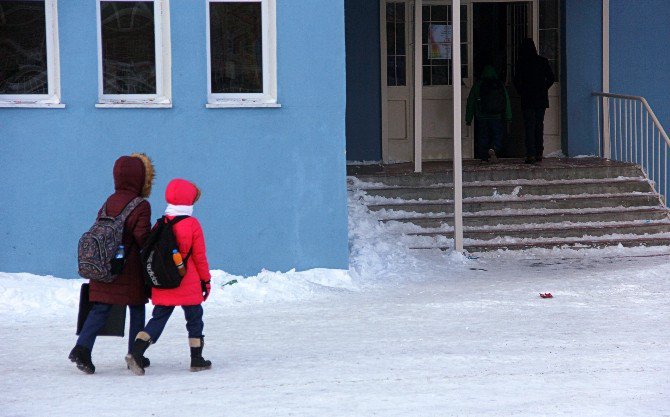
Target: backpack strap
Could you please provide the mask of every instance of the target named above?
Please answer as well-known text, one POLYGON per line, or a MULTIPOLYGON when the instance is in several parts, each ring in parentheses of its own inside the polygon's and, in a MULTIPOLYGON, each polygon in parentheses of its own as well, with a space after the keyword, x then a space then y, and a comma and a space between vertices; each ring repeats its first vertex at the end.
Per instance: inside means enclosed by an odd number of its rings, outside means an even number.
MULTIPOLYGON (((172 220, 168 220, 166 216, 164 216, 158 221, 162 220, 165 223, 171 226, 173 226, 183 220, 190 217, 191 216, 185 215, 181 215, 179 216, 175 216, 172 220)), ((192 247, 191 247, 185 258, 183 260, 185 266, 192 253, 192 247)))
POLYGON ((138 205, 144 201, 145 200, 141 197, 136 197, 132 200, 131 200, 117 217, 121 217, 125 220, 130 214, 138 205))
POLYGON ((175 216, 172 220, 168 220, 166 216, 163 216, 163 221, 171 226, 173 226, 183 220, 190 217, 190 216, 185 215, 181 215, 179 216, 175 216))

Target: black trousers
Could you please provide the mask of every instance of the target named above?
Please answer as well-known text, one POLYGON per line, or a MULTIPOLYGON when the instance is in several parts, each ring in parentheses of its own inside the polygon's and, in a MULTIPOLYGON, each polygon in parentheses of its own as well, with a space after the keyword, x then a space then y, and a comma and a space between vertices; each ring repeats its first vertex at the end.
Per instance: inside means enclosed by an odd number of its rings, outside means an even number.
POLYGON ((543 143, 544 119, 546 108, 523 108, 523 115, 525 130, 525 135, 526 157, 542 157, 544 149, 543 143))

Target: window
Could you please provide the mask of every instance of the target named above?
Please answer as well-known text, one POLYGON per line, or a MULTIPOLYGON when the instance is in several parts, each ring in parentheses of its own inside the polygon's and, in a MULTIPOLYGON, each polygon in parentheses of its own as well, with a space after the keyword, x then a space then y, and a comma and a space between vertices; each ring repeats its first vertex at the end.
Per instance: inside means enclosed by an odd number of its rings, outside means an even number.
POLYGON ((387 86, 406 86, 406 48, 405 44, 406 40, 405 32, 406 28, 405 13, 405 2, 390 2, 386 4, 386 20, 387 54, 387 86))
POLYGON ((277 103, 276 69, 275 0, 207 0, 207 7, 208 108, 225 107, 280 107, 277 103))
POLYGON ((171 69, 168 4, 167 0, 137 1, 113 0, 98 0, 99 93, 99 107, 171 107, 171 69))
MULTIPOLYGON (((452 39, 452 5, 427 5, 422 8, 423 22, 422 28, 423 64, 423 86, 452 85, 452 56, 453 50, 452 39)), ((461 43, 456 50, 460 50, 461 56, 461 63, 462 79, 468 78, 468 45, 467 6, 461 5, 461 43)))
POLYGON ((539 5, 539 54, 548 59, 557 80, 560 80, 560 23, 560 5, 558 0, 540 0, 539 5))
POLYGON ((14 1, 0 0, 0 107, 65 107, 60 102, 60 92, 56 0, 32 0, 14 1))

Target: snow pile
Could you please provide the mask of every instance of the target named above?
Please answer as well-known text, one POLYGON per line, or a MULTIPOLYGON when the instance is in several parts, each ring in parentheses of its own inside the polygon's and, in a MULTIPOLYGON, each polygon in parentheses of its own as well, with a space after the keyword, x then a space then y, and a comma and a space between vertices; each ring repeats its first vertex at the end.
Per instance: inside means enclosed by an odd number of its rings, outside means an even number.
MULTIPOLYGON (((212 280, 213 288, 211 296, 207 302, 207 308, 270 302, 306 300, 321 295, 344 291, 353 291, 357 289, 346 270, 314 269, 300 272, 293 270, 284 273, 264 271, 255 276, 247 277, 231 275, 219 270, 212 271, 212 280)), ((23 316, 39 316, 54 314, 73 315, 78 308, 80 288, 87 281, 82 279, 62 279, 51 276, 41 276, 25 273, 0 273, 0 315, 7 314, 23 316)))
POLYGON ((347 271, 332 269, 313 269, 306 271, 299 272, 292 270, 285 273, 268 271, 264 270, 256 276, 246 277, 232 275, 220 270, 212 270, 212 284, 215 289, 208 300, 208 304, 223 306, 239 304, 247 304, 283 301, 297 301, 311 298, 320 293, 338 292, 358 289, 353 283, 347 271))
POLYGON ((350 273, 354 282, 360 285, 372 285, 380 283, 396 283, 420 280, 439 271, 440 274, 450 274, 467 264, 467 259, 461 254, 453 251, 445 252, 438 250, 426 252, 420 254, 410 250, 407 239, 403 238, 402 234, 421 231, 420 227, 410 223, 391 222, 385 223, 380 222, 375 215, 368 210, 364 203, 366 194, 355 182, 349 182, 353 185, 349 192, 349 227, 350 273))
POLYGON ((44 315, 69 313, 78 308, 80 287, 84 280, 78 279, 61 279, 50 276, 40 276, 24 273, 13 274, 0 272, 0 314, 7 313, 18 315, 44 315))

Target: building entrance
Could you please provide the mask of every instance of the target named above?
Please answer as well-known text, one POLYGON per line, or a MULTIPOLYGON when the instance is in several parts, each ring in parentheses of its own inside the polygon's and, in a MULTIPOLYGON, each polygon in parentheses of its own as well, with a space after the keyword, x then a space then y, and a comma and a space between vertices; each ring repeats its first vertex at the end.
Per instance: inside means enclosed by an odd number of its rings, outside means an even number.
MULTIPOLYGON (((459 46, 452 45, 452 0, 425 0, 419 1, 381 0, 382 84, 382 156, 385 163, 412 161, 416 158, 416 119, 421 121, 420 135, 421 157, 424 161, 453 159, 453 80, 451 74, 451 54, 461 52, 462 109, 466 107, 467 97, 485 65, 492 64, 508 87, 512 104, 513 120, 506 130, 504 156, 521 157, 525 154, 522 113, 518 96, 512 82, 519 47, 523 38, 532 38, 539 47, 539 53, 550 60, 558 79, 559 25, 558 0, 497 1, 463 0, 461 4, 461 42, 459 46), (416 50, 414 41, 418 35, 414 20, 418 6, 421 10, 420 51, 416 50), (416 113, 417 96, 421 102, 420 113, 416 113)), ((545 155, 561 149, 560 130, 560 88, 557 82, 550 90, 550 107, 545 116, 545 155)), ((462 121, 462 154, 464 158, 473 158, 475 149, 474 129, 462 121)))

